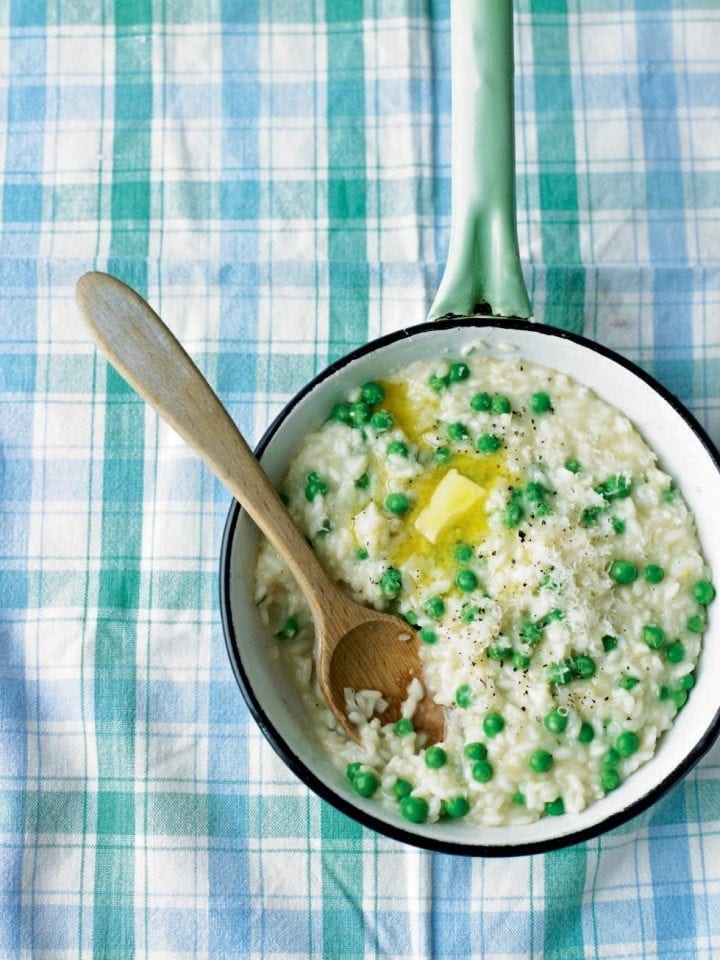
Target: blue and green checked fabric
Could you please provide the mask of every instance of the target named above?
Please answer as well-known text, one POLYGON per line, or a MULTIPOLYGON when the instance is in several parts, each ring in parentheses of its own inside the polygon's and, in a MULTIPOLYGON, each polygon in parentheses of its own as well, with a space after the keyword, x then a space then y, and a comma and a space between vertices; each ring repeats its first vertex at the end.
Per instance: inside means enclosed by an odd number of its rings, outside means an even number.
MULTIPOLYGON (((249 437, 257 437, 290 395, 331 359, 376 334, 424 319, 446 255, 449 220, 449 41, 447 0, 6 0, 0 3, 0 844, 0 957, 49 958, 490 958, 711 960, 720 956, 720 751, 716 748, 684 782, 648 813, 598 840, 546 856, 487 862, 421 853, 369 833, 310 795, 267 747, 243 705, 226 660, 218 614, 216 569, 227 494, 90 348, 73 305, 73 283, 86 269, 107 269, 140 288, 179 334, 249 437)), ((521 249, 537 317, 593 336, 658 375, 720 440, 720 11, 715 0, 522 0, 516 4, 518 190, 521 249)))

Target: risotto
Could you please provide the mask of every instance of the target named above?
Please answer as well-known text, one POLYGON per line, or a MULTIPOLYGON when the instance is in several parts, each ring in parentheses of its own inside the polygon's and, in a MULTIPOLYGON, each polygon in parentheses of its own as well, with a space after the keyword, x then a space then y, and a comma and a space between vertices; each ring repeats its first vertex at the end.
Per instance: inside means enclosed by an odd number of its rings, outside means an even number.
POLYGON ((260 547, 256 569, 256 600, 273 646, 290 671, 322 744, 347 775, 348 789, 389 806, 412 822, 462 818, 477 825, 500 825, 577 812, 616 787, 654 754, 658 740, 690 696, 708 606, 715 594, 689 509, 649 448, 624 414, 564 374, 514 358, 473 354, 460 359, 416 362, 383 380, 360 385, 329 411, 327 423, 304 439, 285 476, 280 493, 329 574, 358 602, 399 614, 418 631, 424 677, 411 683, 400 720, 384 723, 381 691, 345 691, 349 717, 359 730, 359 745, 349 739, 325 704, 312 669, 313 628, 309 610, 286 566, 265 540, 260 547), (428 746, 412 715, 425 690, 445 709, 446 728, 443 742, 428 746))

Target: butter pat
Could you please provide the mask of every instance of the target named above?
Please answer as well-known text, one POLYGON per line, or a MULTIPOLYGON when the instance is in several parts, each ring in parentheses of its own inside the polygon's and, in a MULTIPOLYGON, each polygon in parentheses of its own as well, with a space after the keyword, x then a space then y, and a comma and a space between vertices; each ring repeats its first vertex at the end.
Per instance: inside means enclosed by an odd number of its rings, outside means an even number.
POLYGON ((442 479, 434 490, 427 506, 418 515, 414 523, 415 528, 434 545, 445 527, 455 523, 482 498, 484 491, 479 485, 461 474, 455 469, 451 469, 442 479))

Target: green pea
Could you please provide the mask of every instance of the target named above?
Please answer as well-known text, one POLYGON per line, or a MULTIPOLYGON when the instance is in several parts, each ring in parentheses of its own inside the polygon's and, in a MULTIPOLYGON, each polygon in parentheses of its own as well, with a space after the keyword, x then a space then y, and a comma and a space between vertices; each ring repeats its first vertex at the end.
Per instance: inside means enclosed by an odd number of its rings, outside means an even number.
POLYGON ((503 520, 505 526, 509 528, 513 528, 518 526, 524 518, 525 512, 522 504, 517 501, 511 501, 506 507, 503 520))
POLYGON ((656 625, 645 625, 642 632, 642 638, 645 643, 650 649, 657 650, 663 647, 666 641, 666 636, 662 628, 656 625))
POLYGON ((703 616, 698 614, 695 614, 688 618, 686 625, 689 632, 695 634, 699 634, 703 632, 705 628, 705 620, 703 616))
POLYGON ((574 458, 570 458, 565 461, 565 469, 572 473, 576 474, 581 472, 582 468, 580 462, 574 458))
POLYGON ((381 576, 379 584, 380 588, 384 595, 394 599, 400 591, 402 584, 402 577, 400 571, 393 567, 388 567, 381 576))
POLYGON ((413 787, 412 783, 402 778, 398 778, 393 785, 393 794, 397 800, 401 800, 409 796, 412 791, 413 787))
POLYGON ((543 414, 552 411, 552 400, 549 394, 543 391, 539 391, 534 393, 533 393, 530 399, 530 405, 533 412, 537 414, 543 414))
POLYGON ((689 690, 693 688, 695 683, 695 678, 693 673, 688 673, 679 679, 679 684, 680 688, 685 690, 689 690))
POLYGON ((587 744, 593 741, 595 734, 593 726, 587 722, 582 722, 577 738, 579 742, 587 744))
POLYGON ((447 761, 447 755, 445 750, 438 746, 429 746, 425 752, 424 759, 425 765, 430 769, 438 769, 444 766, 447 761))
POLYGON ((289 617, 275 635, 277 638, 285 640, 294 638, 298 632, 299 626, 297 620, 293 617, 289 617))
POLYGON ((677 710, 680 710, 686 704, 688 697, 688 692, 682 688, 671 692, 670 697, 677 710))
POLYGON ((618 499, 623 499, 629 496, 632 490, 632 481, 627 477, 620 475, 613 475, 593 489, 600 493, 608 502, 618 499))
POLYGON ((346 775, 349 780, 352 781, 362 769, 362 763, 358 762, 355 762, 348 765, 346 769, 346 775))
POLYGON ((420 639, 425 643, 431 645, 437 643, 437 635, 435 631, 428 627, 424 627, 420 629, 419 634, 420 639))
POLYGON ((640 682, 638 678, 631 675, 623 675, 619 680, 619 686, 627 690, 631 690, 640 682))
POLYGON ((455 695, 455 701, 459 708, 467 709, 472 703, 474 698, 471 686, 468 684, 461 684, 457 689, 455 695))
POLYGON ((672 486, 665 489, 662 494, 662 497, 665 502, 672 502, 676 499, 677 495, 677 490, 672 486))
POLYGON ((372 381, 362 385, 361 390, 361 396, 363 401, 372 406, 380 404, 385 398, 385 390, 381 385, 372 381))
POLYGON ((603 768, 600 773, 600 781, 601 785, 606 792, 612 791, 619 787, 621 780, 620 774, 612 767, 603 768))
POLYGON ((568 722, 567 715, 561 712, 557 708, 548 712, 543 719, 543 724, 548 731, 554 734, 559 734, 565 731, 568 722))
POLYGON ((550 664, 547 670, 547 675, 549 682, 558 685, 565 685, 571 681, 573 677, 572 669, 569 664, 564 661, 550 664))
POLYGON ((385 500, 385 506, 388 511, 396 515, 404 515, 410 510, 411 506, 410 500, 404 493, 398 492, 393 492, 388 495, 385 500))
POLYGON ((400 718, 394 725, 394 731, 397 735, 404 736, 414 732, 414 726, 412 720, 408 718, 400 718))
POLYGON ((430 389, 437 393, 442 392, 449 385, 449 377, 440 377, 433 373, 429 378, 428 383, 430 389))
POLYGON ((352 419, 349 405, 345 403, 339 403, 332 408, 330 418, 335 421, 348 425, 352 424, 352 419))
POLYGON ((715 597, 716 593, 714 586, 708 580, 701 580, 696 582, 693 588, 693 595, 696 601, 702 606, 706 606, 712 602, 715 597))
POLYGON ((491 408, 492 412, 499 415, 506 414, 511 412, 511 404, 508 398, 503 395, 497 394, 492 397, 491 404, 491 408))
POLYGON ((615 533, 619 535, 624 533, 626 528, 625 522, 620 518, 616 516, 611 517, 611 522, 615 533))
POLYGON ((465 362, 455 362, 450 365, 449 374, 450 382, 460 382, 466 380, 470 375, 470 368, 465 362))
POLYGON ((462 606, 460 614, 462 620, 467 623, 472 622, 479 617, 480 611, 478 607, 472 604, 467 603, 462 606))
POLYGON ((561 796, 555 799, 555 800, 545 803, 545 814, 552 816, 559 816, 565 813, 564 801, 561 796))
POLYGON ((379 434, 387 432, 394 426, 394 420, 391 414, 384 410, 380 410, 372 414, 370 421, 370 426, 379 434))
POLYGON ((501 644, 491 644, 486 649, 486 653, 489 659, 498 662, 508 659, 511 655, 512 651, 509 646, 501 644))
POLYGON ((526 801, 526 797, 522 792, 518 790, 513 794, 511 798, 511 802, 520 806, 525 805, 526 801))
POLYGON ((666 685, 662 685, 659 690, 658 699, 662 701, 668 700, 670 697, 670 690, 666 685))
POLYGON ((479 412, 490 411, 492 404, 492 399, 489 393, 481 392, 474 395, 470 404, 473 410, 479 412))
POLYGON ((319 495, 325 495, 329 489, 327 483, 316 471, 312 471, 306 475, 305 496, 310 503, 319 495))
POLYGON ((360 401, 350 405, 349 409, 351 424, 356 427, 359 427, 368 422, 370 418, 370 407, 365 401, 360 401))
POLYGON ((413 626, 417 624, 418 620, 418 616, 414 611, 410 610, 405 612, 406 613, 401 614, 402 618, 409 624, 413 626))
POLYGON ((607 653, 616 648, 618 643, 618 641, 616 637, 609 635, 604 635, 601 640, 604 651, 607 653))
POLYGON ((621 758, 619 752, 615 748, 611 748, 603 755, 602 762, 603 766, 610 767, 617 765, 621 758))
POLYGON ((637 734, 631 731, 625 731, 617 736, 615 740, 615 748, 621 757, 628 757, 637 752, 639 748, 640 742, 637 734))
POLYGON ((473 548, 465 542, 458 542, 454 549, 454 558, 456 562, 465 563, 471 559, 473 555, 473 548))
POLYGON ((400 807, 402 816, 407 820, 414 823, 421 823, 426 820, 429 812, 429 807, 427 801, 420 797, 406 796, 401 801, 400 807))
POLYGON ((354 486, 358 489, 364 490, 368 488, 370 484, 370 475, 366 472, 359 477, 355 480, 354 486))
POLYGON ((620 584, 629 584, 635 581, 638 575, 638 568, 634 563, 622 560, 617 560, 612 563, 610 570, 610 575, 613 580, 620 584))
POLYGON ((551 493, 549 489, 539 482, 531 481, 525 486, 525 495, 530 502, 537 503, 542 501, 544 497, 551 493))
POLYGON ((477 576, 470 569, 465 569, 458 572, 455 578, 456 587, 463 592, 470 592, 476 588, 478 584, 477 576))
POLYGON ((466 426, 459 422, 449 423, 447 427, 447 434, 450 439, 457 442, 463 441, 468 438, 468 430, 466 426))
POLYGON ((356 551, 356 556, 358 560, 364 560, 368 559, 369 554, 366 548, 358 548, 356 551))
POLYGON ((683 643, 679 640, 676 640, 666 647, 664 651, 665 658, 671 663, 675 664, 681 662, 685 656, 685 648, 683 643))
POLYGON ((482 742, 471 742, 466 745, 463 752, 466 758, 472 761, 485 760, 487 757, 487 748, 482 742))
POLYGON ((579 679, 587 680, 592 678, 596 671, 596 666, 593 659, 586 655, 578 655, 573 658, 571 668, 575 677, 579 679))
POLYGON ((423 610, 431 619, 438 620, 441 618, 445 611, 445 604, 443 598, 437 595, 434 595, 427 599, 423 605, 423 610))
POLYGON ((470 805, 467 799, 463 796, 458 795, 453 797, 447 798, 442 801, 442 806, 445 813, 451 818, 456 819, 464 817, 469 811, 470 805))
POLYGON ((581 526, 586 527, 592 526, 597 524, 602 508, 596 506, 585 508, 582 512, 580 522, 581 526))
POLYGON ((512 655, 512 664, 515 669, 525 669, 529 667, 532 659, 528 656, 516 650, 512 655))
POLYGON ((543 749, 539 749, 532 752, 528 759, 528 764, 531 770, 537 773, 541 773, 548 772, 553 765, 554 760, 552 754, 543 749))
POLYGON ((525 621, 520 628, 520 635, 525 642, 534 645, 540 642, 543 635, 541 626, 539 624, 529 621, 525 621))
POLYGON ((485 717, 483 721, 483 729, 486 735, 492 738, 504 730, 505 723, 503 718, 498 712, 490 712, 485 717))
POLYGON ((487 433, 481 435, 476 442, 476 449, 480 452, 486 454, 490 454, 497 451, 501 447, 502 443, 501 439, 496 434, 487 433))
POLYGON ((656 564, 648 564, 645 568, 644 572, 646 581, 649 583, 656 584, 661 582, 664 578, 664 569, 660 566, 656 564))
POLYGON ((360 772, 353 778, 352 783, 353 790, 359 795, 366 798, 371 797, 377 790, 379 786, 379 780, 375 773, 370 771, 366 772, 360 772))
POLYGON ((389 443, 386 451, 388 455, 392 455, 399 456, 404 458, 408 458, 408 448, 404 442, 395 440, 389 443))
POLYGON ((471 771, 472 778, 478 782, 485 783, 492 779, 493 773, 493 769, 490 763, 485 760, 480 760, 473 764, 471 771))
POLYGON ((442 446, 435 449, 433 453, 433 460, 440 464, 446 464, 450 462, 453 456, 453 451, 448 447, 442 446))

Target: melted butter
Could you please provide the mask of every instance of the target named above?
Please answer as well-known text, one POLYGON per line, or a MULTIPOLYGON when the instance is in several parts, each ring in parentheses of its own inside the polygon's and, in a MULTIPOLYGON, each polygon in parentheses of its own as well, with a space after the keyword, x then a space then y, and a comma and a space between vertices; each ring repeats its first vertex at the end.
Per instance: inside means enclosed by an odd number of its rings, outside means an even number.
POLYGON ((412 443, 420 445, 422 434, 433 427, 437 418, 437 402, 436 395, 428 392, 428 397, 424 403, 411 402, 408 396, 408 387, 407 382, 378 381, 385 391, 385 398, 381 407, 391 413, 397 425, 404 433, 412 443))

